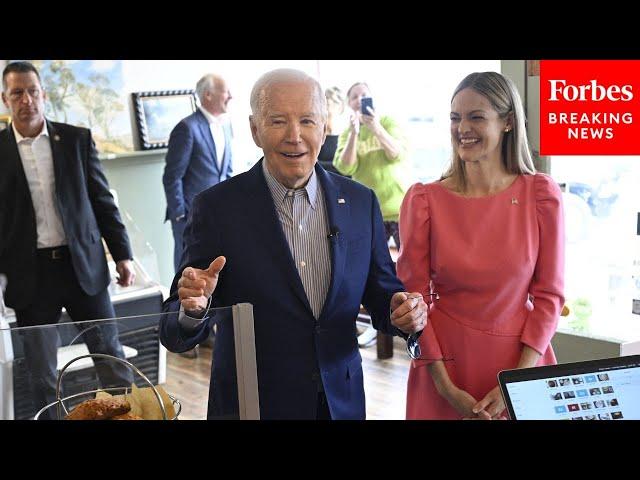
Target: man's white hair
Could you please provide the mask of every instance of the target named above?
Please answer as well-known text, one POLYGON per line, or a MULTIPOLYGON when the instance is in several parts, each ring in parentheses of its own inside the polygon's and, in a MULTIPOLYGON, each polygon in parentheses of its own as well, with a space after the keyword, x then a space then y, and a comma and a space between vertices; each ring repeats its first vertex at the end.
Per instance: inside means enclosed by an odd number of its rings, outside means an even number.
POLYGON ((203 100, 204 94, 208 91, 212 91, 216 88, 216 83, 221 83, 223 80, 221 76, 214 73, 210 73, 205 75, 197 82, 196 89, 196 93, 201 103, 203 100))
POLYGON ((326 99, 322 88, 320 84, 315 78, 300 70, 283 68, 270 71, 264 74, 257 80, 252 89, 250 97, 250 103, 252 115, 257 116, 261 116, 266 98, 266 91, 272 86, 279 83, 288 83, 292 82, 311 83, 314 87, 316 97, 321 107, 322 118, 326 119, 327 115, 327 110, 326 99))

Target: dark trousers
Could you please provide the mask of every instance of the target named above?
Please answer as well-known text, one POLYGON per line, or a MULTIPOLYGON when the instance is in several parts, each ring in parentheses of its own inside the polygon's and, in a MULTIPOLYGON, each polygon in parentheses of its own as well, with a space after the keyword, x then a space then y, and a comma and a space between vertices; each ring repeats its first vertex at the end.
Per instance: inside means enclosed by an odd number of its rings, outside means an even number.
POLYGON ((172 219, 171 223, 174 240, 174 268, 177 273, 179 268, 184 246, 183 237, 184 232, 186 224, 186 218, 184 218, 180 221, 176 221, 172 219))
MULTIPOLYGON (((90 353, 103 353, 124 359, 124 353, 118 337, 118 328, 114 322, 94 322, 76 323, 55 327, 46 325, 55 324, 60 320, 62 307, 65 307, 70 317, 76 322, 88 320, 114 318, 115 314, 107 289, 94 296, 87 295, 78 284, 67 248, 62 250, 61 258, 51 258, 49 249, 38 250, 38 277, 37 296, 33 304, 26 308, 16 310, 16 318, 18 327, 32 327, 18 330, 22 338, 29 385, 34 406, 37 410, 56 400, 55 394, 57 378, 57 349, 61 342, 59 332, 61 328, 73 329, 77 336, 72 343, 85 343, 90 353)), ((133 380, 133 374, 126 366, 115 361, 100 359, 93 359, 98 377, 102 388, 118 386, 129 386, 133 380)), ((49 409, 48 413, 53 413, 55 409, 49 409)))
POLYGON ((399 251, 400 245, 400 240, 398 222, 396 221, 384 221, 383 223, 385 228, 385 232, 387 241, 392 236, 396 245, 399 251))

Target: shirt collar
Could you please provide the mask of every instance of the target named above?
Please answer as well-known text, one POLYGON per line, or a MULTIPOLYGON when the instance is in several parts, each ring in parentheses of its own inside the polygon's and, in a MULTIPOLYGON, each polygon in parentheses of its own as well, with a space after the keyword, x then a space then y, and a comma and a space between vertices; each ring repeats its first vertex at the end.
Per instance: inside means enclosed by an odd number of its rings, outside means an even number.
MULTIPOLYGON (((262 164, 262 169, 270 191, 274 201, 280 203, 284 202, 287 193, 293 190, 283 185, 274 177, 270 173, 266 165, 266 159, 263 159, 262 164)), ((297 189, 306 191, 306 197, 311 205, 315 210, 318 191, 318 181, 314 168, 308 181, 305 187, 297 189)))
MULTIPOLYGON (((14 122, 12 122, 12 126, 16 140, 17 145, 18 144, 30 138, 32 137, 25 137, 20 134, 16 128, 14 122)), ((43 123, 43 125, 42 129, 36 136, 32 138, 33 141, 37 140, 40 136, 49 136, 47 126, 47 124, 46 119, 43 123)))
POLYGON ((223 123, 222 115, 218 116, 213 115, 204 108, 202 106, 198 106, 199 109, 205 117, 209 124, 213 124, 218 126, 223 124, 221 123, 223 123))

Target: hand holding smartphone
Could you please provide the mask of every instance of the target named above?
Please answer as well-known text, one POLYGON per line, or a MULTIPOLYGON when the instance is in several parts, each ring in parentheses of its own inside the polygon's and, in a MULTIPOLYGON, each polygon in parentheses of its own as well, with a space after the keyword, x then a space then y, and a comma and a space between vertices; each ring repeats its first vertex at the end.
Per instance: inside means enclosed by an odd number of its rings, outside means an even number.
POLYGON ((372 97, 363 97, 361 100, 361 113, 365 115, 371 115, 371 114, 367 108, 368 107, 372 109, 373 111, 373 106, 372 97))

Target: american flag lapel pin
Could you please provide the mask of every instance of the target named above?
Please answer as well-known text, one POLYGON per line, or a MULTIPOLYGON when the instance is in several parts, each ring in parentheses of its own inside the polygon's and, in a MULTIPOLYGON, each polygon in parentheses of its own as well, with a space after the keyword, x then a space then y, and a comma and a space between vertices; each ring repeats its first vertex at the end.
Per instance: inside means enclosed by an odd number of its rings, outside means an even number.
POLYGON ((345 199, 343 198, 338 198, 338 204, 345 204, 345 199))
POLYGON ((56 134, 55 134, 53 138, 54 138, 54 141, 60 141, 60 136, 56 134))

